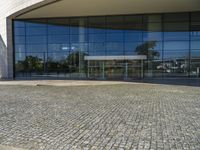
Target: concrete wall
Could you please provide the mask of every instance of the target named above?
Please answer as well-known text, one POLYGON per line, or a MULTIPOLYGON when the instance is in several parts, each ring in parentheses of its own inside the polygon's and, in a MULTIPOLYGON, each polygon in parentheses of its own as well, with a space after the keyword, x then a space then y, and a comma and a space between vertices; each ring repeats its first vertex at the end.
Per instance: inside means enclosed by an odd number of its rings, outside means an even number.
POLYGON ((36 8, 55 1, 57 0, 0 0, 0 79, 6 78, 9 79, 9 78, 12 79, 13 77, 13 55, 12 36, 12 19, 16 17, 16 16, 36 8))

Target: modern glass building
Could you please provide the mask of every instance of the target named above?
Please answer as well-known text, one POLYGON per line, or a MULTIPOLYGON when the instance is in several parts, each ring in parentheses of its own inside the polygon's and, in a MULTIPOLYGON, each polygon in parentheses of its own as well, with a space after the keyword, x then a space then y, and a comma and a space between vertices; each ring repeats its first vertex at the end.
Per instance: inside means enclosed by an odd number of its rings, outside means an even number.
POLYGON ((133 15, 120 15, 104 16, 59 18, 41 19, 36 19, 14 20, 15 68, 15 76, 24 78, 47 77, 53 78, 102 79, 133 79, 155 77, 195 77, 199 76, 200 60, 200 12, 188 13, 171 13, 155 14, 133 15))
MULTIPOLYGON (((77 10, 73 14, 66 8, 67 15, 63 13, 67 5, 67 1, 44 4, 37 9, 29 10, 28 15, 24 12, 18 16, 11 19, 12 29, 12 42, 11 46, 12 50, 12 60, 11 73, 15 79, 92 79, 115 80, 130 80, 148 78, 200 78, 200 12, 196 8, 192 11, 188 9, 184 9, 177 8, 172 11, 161 11, 152 12, 152 11, 135 13, 131 10, 130 13, 119 13, 126 9, 118 11, 118 7, 116 4, 116 10, 106 15, 97 11, 101 8, 98 8, 92 13, 83 14, 85 13, 77 10), (48 11, 50 9, 55 7, 55 13, 48 11)), ((194 1, 192 8, 200 2, 194 1)), ((98 3, 99 7, 102 5, 98 3)))

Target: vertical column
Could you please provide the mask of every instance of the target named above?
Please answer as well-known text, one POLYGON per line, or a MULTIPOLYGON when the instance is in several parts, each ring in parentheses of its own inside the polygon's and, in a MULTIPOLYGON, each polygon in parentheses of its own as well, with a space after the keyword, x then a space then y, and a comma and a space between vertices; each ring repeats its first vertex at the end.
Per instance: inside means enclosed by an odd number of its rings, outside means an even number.
POLYGON ((129 63, 125 62, 125 75, 124 76, 126 80, 128 77, 128 64, 129 63))
POLYGON ((200 67, 197 67, 197 79, 200 75, 200 67))
POLYGON ((88 78, 90 78, 90 70, 89 72, 90 66, 90 61, 88 59, 88 65, 87 69, 88 67, 87 74, 88 78))
POLYGON ((78 42, 79 47, 78 45, 79 49, 78 48, 79 52, 79 59, 78 57, 79 61, 79 78, 83 77, 82 76, 83 65, 84 63, 81 56, 83 55, 84 45, 83 44, 85 40, 85 30, 84 25, 85 27, 85 22, 83 18, 82 18, 80 19, 79 20, 79 44, 78 42))
POLYGON ((144 60, 141 60, 141 78, 144 78, 144 60))
POLYGON ((102 61, 102 79, 105 79, 105 63, 106 62, 102 61))

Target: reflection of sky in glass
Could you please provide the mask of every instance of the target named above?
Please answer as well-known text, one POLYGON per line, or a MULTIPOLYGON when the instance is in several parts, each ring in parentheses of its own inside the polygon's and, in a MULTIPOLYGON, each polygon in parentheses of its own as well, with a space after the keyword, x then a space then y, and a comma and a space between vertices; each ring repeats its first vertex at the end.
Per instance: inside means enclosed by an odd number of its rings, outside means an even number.
POLYGON ((144 18, 144 23, 143 25, 140 16, 127 16, 123 19, 122 16, 110 17, 107 18, 107 24, 104 17, 98 18, 93 20, 89 18, 90 27, 86 27, 87 23, 87 19, 72 19, 72 27, 68 24, 49 24, 29 22, 17 21, 15 23, 15 39, 16 51, 21 52, 25 51, 30 52, 41 52, 78 51, 84 51, 89 52, 89 55, 135 55, 135 52, 138 46, 140 46, 146 42, 150 42, 152 41, 156 42, 154 47, 149 48, 149 50, 153 50, 161 52, 163 51, 164 57, 175 56, 179 54, 185 57, 185 55, 189 53, 190 48, 194 50, 200 50, 200 41, 199 43, 200 36, 199 32, 200 28, 200 23, 192 23, 192 30, 191 34, 187 31, 189 28, 189 22, 176 22, 173 15, 165 15, 165 21, 162 27, 161 23, 161 19, 160 15, 154 15, 150 16, 146 15, 144 18), (190 34, 193 41, 189 44, 190 34), (181 51, 183 53, 178 53, 181 51), (123 24, 124 19, 125 23, 123 24), (23 28, 26 27, 26 30, 23 28), (161 31, 166 30, 163 32, 161 31))
MULTIPOLYGON (((156 75, 160 76, 164 75, 175 75, 188 76, 189 61, 194 74, 195 76, 196 67, 199 66, 200 50, 200 20, 199 13, 174 13, 168 14, 137 15, 117 16, 72 18, 42 19, 23 21, 14 21, 14 29, 15 52, 16 50, 15 58, 16 62, 25 60, 26 56, 30 56, 37 57, 46 62, 52 61, 52 67, 42 65, 51 70, 57 70, 60 65, 64 72, 68 71, 66 64, 66 58, 71 59, 69 63, 75 66, 74 71, 78 72, 79 67, 80 69, 84 63, 78 66, 78 61, 83 58, 84 55, 96 56, 115 55, 147 55, 148 60, 143 63, 147 63, 148 69, 145 70, 146 74, 152 76, 156 75), (79 58, 79 54, 85 54, 80 58, 79 58)), ((15 68, 21 70, 21 66, 17 68, 17 64, 15 68)))
POLYGON ((57 61, 66 60, 68 56, 68 53, 48 53, 48 59, 52 61, 57 61))

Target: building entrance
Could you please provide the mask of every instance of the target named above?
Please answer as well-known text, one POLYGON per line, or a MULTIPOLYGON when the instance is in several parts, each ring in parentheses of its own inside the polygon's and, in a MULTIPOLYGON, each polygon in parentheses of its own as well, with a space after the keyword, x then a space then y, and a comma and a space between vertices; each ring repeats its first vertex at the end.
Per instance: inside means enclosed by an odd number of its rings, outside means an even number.
POLYGON ((87 57, 88 65, 88 78, 91 79, 95 79, 120 80, 124 79, 125 80, 138 79, 143 78, 143 59, 136 60, 132 59, 127 59, 121 60, 119 56, 118 58, 112 60, 112 59, 105 58, 101 60, 100 57, 97 57, 96 56, 96 60, 89 57, 87 57), (98 61, 97 58, 99 59, 98 61))

